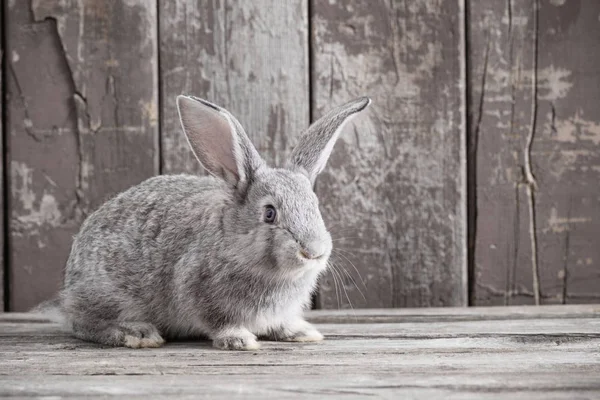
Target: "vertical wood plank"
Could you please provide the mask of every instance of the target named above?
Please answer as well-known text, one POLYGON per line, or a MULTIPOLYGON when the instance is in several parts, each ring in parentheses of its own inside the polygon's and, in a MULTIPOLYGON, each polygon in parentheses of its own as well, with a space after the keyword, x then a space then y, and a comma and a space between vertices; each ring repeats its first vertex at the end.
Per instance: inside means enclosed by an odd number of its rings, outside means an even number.
POLYGON ((477 227, 475 247, 475 305, 557 303, 598 301, 600 281, 600 249, 597 239, 600 228, 600 147, 600 114, 597 107, 600 102, 598 65, 600 61, 600 3, 593 1, 514 0, 506 2, 486 1, 469 1, 469 31, 471 78, 471 134, 476 143, 477 227))
POLYGON ((201 2, 190 0, 174 1, 160 0, 159 4, 160 14, 160 37, 162 118, 161 125, 163 173, 203 173, 190 150, 181 130, 175 103, 176 96, 185 93, 205 98, 229 109, 240 121, 263 157, 271 163, 281 164, 300 132, 309 124, 308 44, 308 6, 305 0, 286 1, 266 0, 247 2, 201 2))
POLYGON ((475 304, 482 304, 483 296, 495 299, 491 304, 506 304, 513 302, 521 304, 534 303, 533 290, 533 261, 535 244, 529 230, 532 215, 531 198, 533 183, 531 177, 531 164, 526 160, 529 156, 528 142, 531 132, 533 110, 531 77, 535 62, 535 51, 533 37, 533 1, 494 2, 488 1, 484 3, 470 2, 469 12, 470 84, 471 137, 477 144, 475 155, 477 220, 475 238, 475 304))
POLYGON ((7 35, 8 70, 7 138, 10 167, 10 309, 17 311, 25 310, 52 296, 59 287, 72 238, 83 218, 110 196, 158 172, 158 110, 156 2, 143 0, 125 0, 106 2, 87 0, 75 2, 31 0, 8 2, 7 35))
POLYGON ((467 304, 466 265, 466 217, 464 57, 464 14, 461 1, 361 1, 351 2, 314 0, 312 11, 313 61, 313 103, 316 118, 332 106, 359 95, 371 95, 373 104, 366 115, 350 123, 338 142, 328 166, 317 183, 325 216, 331 226, 338 250, 334 262, 340 271, 329 275, 321 287, 320 304, 322 308, 357 307, 457 306, 467 304))

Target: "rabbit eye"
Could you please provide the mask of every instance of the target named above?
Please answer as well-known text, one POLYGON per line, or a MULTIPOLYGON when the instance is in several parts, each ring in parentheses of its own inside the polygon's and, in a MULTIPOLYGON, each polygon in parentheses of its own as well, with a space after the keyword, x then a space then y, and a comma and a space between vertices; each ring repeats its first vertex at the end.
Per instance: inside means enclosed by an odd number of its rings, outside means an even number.
POLYGON ((268 205, 265 207, 264 220, 267 223, 274 223, 276 218, 277 213, 273 205, 268 205))

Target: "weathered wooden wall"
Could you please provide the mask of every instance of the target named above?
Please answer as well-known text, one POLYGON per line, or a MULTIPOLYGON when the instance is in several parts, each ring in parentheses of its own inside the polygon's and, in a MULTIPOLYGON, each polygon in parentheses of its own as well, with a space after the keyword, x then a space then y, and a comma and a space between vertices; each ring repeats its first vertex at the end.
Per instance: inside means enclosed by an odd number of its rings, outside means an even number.
POLYGON ((85 216, 110 196, 157 173, 202 172, 182 137, 174 101, 178 93, 199 95, 231 109, 245 127, 264 158, 280 165, 305 126, 332 106, 356 96, 371 95, 373 103, 366 113, 348 125, 316 187, 337 246, 333 261, 338 270, 324 277, 317 299, 318 308, 466 305, 469 296, 472 304, 513 304, 600 301, 600 184, 600 58, 600 3, 594 0, 441 0, 341 1, 315 0, 231 2, 117 0, 109 2, 90 0, 27 0, 3 2, 3 109, 5 186, 0 215, 4 212, 6 283, 9 310, 24 310, 50 296, 59 288, 72 237, 85 216))
POLYGON ((241 2, 211 2, 159 0, 161 76, 163 169, 164 173, 203 172, 182 134, 175 104, 175 97, 182 93, 193 94, 210 100, 228 109, 238 118, 263 157, 270 162, 280 164, 295 141, 296 136, 309 125, 308 4, 305 0, 284 1, 268 0, 241 2))
POLYGON ((476 220, 471 243, 474 252, 472 301, 477 305, 500 304, 532 304, 600 301, 600 112, 600 2, 592 0, 513 0, 508 2, 470 0, 469 5, 469 65, 471 158, 473 162, 476 220))
POLYGON ((11 310, 25 310, 54 294, 61 284, 63 270, 74 234, 85 216, 112 195, 158 172, 158 83, 156 5, 154 1, 138 0, 99 2, 94 0, 72 1, 33 0, 29 1, 8 1, 5 14, 7 53, 6 152, 7 164, 10 171, 8 207, 9 229, 9 305, 11 310))
POLYGON ((330 107, 347 99, 365 94, 372 97, 373 105, 366 117, 362 117, 341 136, 327 169, 317 183, 317 192, 323 200, 323 210, 337 242, 333 263, 351 273, 332 272, 321 287, 320 305, 327 308, 358 306, 382 307, 467 305, 466 277, 467 265, 466 242, 465 114, 464 70, 464 17, 460 1, 426 0, 333 2, 326 0, 315 0, 312 8, 313 62, 312 66, 314 115, 317 117, 330 107))

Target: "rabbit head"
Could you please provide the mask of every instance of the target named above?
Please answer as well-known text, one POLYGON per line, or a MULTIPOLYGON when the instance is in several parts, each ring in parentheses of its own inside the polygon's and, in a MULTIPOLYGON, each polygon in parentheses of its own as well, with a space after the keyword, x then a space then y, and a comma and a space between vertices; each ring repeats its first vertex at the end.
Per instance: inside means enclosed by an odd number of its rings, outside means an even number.
POLYGON ((181 95, 176 98, 182 126, 191 148, 202 166, 212 175, 226 182, 234 193, 235 203, 235 223, 237 232, 252 238, 256 256, 271 262, 264 263, 285 271, 321 271, 325 268, 332 249, 332 240, 319 211, 319 203, 312 187, 319 173, 323 170, 338 137, 347 121, 370 104, 370 99, 365 97, 356 99, 332 110, 311 125, 301 137, 289 160, 280 168, 270 167, 260 156, 239 122, 225 109, 199 98, 181 95))

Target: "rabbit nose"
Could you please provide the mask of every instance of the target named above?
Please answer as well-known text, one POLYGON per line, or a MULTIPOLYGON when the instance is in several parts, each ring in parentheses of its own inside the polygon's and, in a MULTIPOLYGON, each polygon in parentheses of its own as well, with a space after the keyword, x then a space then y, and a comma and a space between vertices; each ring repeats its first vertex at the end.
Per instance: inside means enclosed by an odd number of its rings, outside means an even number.
POLYGON ((300 244, 300 254, 303 258, 311 260, 318 259, 322 258, 326 252, 326 246, 319 242, 315 242, 308 244, 300 244))

